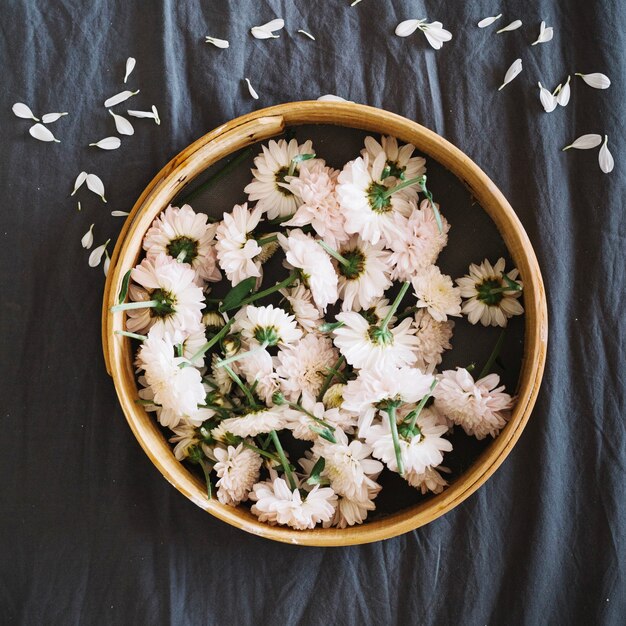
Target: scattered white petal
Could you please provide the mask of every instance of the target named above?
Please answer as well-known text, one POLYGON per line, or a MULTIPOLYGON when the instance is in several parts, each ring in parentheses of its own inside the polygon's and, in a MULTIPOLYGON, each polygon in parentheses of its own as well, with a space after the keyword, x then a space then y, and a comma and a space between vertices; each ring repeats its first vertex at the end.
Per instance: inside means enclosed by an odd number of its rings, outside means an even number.
POLYGON ((271 32, 260 27, 253 27, 250 31, 254 38, 260 39, 264 39, 279 38, 279 36, 271 32))
POLYGON ((113 113, 109 108, 109 113, 113 116, 117 132, 123 135, 134 135, 134 128, 130 122, 124 117, 120 115, 113 113))
POLYGON ((438 50, 442 47, 444 42, 450 41, 452 38, 452 33, 443 28, 443 23, 436 21, 429 24, 421 24, 419 27, 423 32, 429 43, 434 49, 438 50))
POLYGON ((575 75, 580 77, 590 86, 597 89, 607 89, 611 84, 610 79, 605 75, 601 73, 597 73, 587 74, 576 73, 575 75))
POLYGON ((106 203, 104 185, 101 179, 97 175, 93 174, 88 174, 86 178, 86 182, 87 186, 92 192, 101 197, 102 201, 106 203))
POLYGON ((250 95, 255 99, 259 99, 259 97, 257 93, 253 87, 252 86, 249 79, 245 77, 245 80, 247 84, 250 95))
POLYGON ((515 30, 521 27, 522 25, 522 21, 520 20, 515 20, 508 25, 501 29, 495 32, 498 34, 503 32, 507 32, 515 30))
POLYGON ((128 115, 138 118, 146 118, 153 119, 158 124, 160 124, 160 120, 156 111, 156 107, 153 106, 153 110, 149 111, 131 110, 127 111, 128 115))
POLYGON ((571 78, 569 75, 567 81, 565 84, 558 92, 556 95, 556 99, 559 105, 565 107, 569 102, 571 94, 570 83, 571 78))
POLYGON ((562 151, 565 151, 571 148, 578 149, 591 149, 596 147, 601 144, 602 140, 601 135, 597 134, 586 134, 579 137, 571 144, 563 148, 562 151))
POLYGON ((498 14, 497 16, 488 17, 481 20, 477 25, 480 28, 484 28, 488 26, 489 26, 502 17, 502 14, 498 14))
POLYGON ((12 108, 13 113, 20 118, 27 119, 31 119, 35 121, 39 121, 39 118, 35 117, 30 108, 26 104, 22 103, 15 103, 12 108))
POLYGON ((355 6, 361 2, 363 0, 353 0, 353 1, 350 5, 351 7, 355 6))
POLYGON ((317 98, 318 101, 322 101, 343 102, 351 102, 341 97, 331 94, 326 94, 317 98))
POLYGON ((81 240, 81 244, 83 248, 88 249, 92 247, 94 239, 93 232, 94 224, 91 225, 89 229, 83 236, 81 240))
POLYGON ((111 215, 114 217, 125 217, 129 215, 129 212, 127 212, 119 210, 115 210, 111 212, 111 215))
POLYGON ((425 20, 409 19, 399 23, 395 30, 395 34, 400 37, 405 37, 409 36, 414 33, 417 29, 425 20))
POLYGON ((90 267, 97 267, 100 263, 103 255, 104 255, 107 246, 110 241, 110 239, 103 244, 94 249, 91 253, 89 257, 88 263, 90 267))
POLYGON ((540 84, 542 83, 538 83, 540 91, 540 100, 543 107, 546 112, 551 112, 555 110, 557 106, 557 98, 547 89, 540 84))
POLYGON ((88 175, 85 171, 81 171, 77 177, 75 181, 74 188, 71 194, 69 195, 73 196, 86 180, 88 175))
POLYGON ((602 172, 606 173, 610 173, 614 168, 614 161, 613 157, 608 148, 607 144, 609 136, 605 135, 604 142, 599 152, 599 164, 602 172))
POLYGON ((111 150, 118 149, 121 145, 121 140, 117 137, 111 136, 103 139, 99 141, 94 143, 90 143, 89 146, 97 147, 104 150, 111 150))
POLYGON ((108 253, 109 252, 105 250, 105 260, 103 266, 103 270, 105 278, 108 274, 108 272, 110 265, 110 258, 108 253))
POLYGON ((109 98, 104 102, 104 107, 108 108, 112 107, 122 102, 139 93, 140 90, 132 91, 126 90, 115 95, 109 98))
POLYGON ((60 143, 60 141, 56 139, 50 130, 41 124, 37 123, 30 128, 29 132, 31 136, 41 141, 48 142, 55 142, 60 143))
POLYGON ((316 40, 315 37, 305 30, 299 29, 297 32, 302 34, 314 41, 316 40))
POLYGON ((285 24, 283 19, 279 18, 270 21, 258 27, 259 28, 266 30, 271 32, 283 29, 285 24))
POLYGON ((522 70, 522 59, 516 59, 506 72, 503 84, 499 88, 498 90, 501 90, 510 82, 516 77, 517 77, 522 70))
POLYGON ((546 27, 545 21, 542 21, 540 27, 540 32, 538 37, 536 41, 531 44, 533 46, 537 44, 552 41, 554 33, 553 31, 553 27, 546 27))
POLYGON ((77 203, 77 210, 80 212, 82 209, 81 203, 79 200, 77 203))
POLYGON ((208 36, 206 36, 205 39, 205 43, 209 43, 213 45, 218 48, 224 49, 229 48, 229 42, 226 40, 221 39, 208 36))
POLYGON ((68 113, 66 112, 60 112, 56 113, 48 113, 43 115, 41 121, 45 124, 53 123, 62 117, 68 115, 68 113))
POLYGON ((136 59, 132 57, 129 57, 126 62, 126 66, 125 75, 123 80, 124 84, 126 84, 128 78, 134 69, 136 64, 136 59))
POLYGON ((160 116, 159 118, 158 111, 155 105, 154 106, 153 104, 151 108, 154 115, 154 118, 157 125, 160 125, 161 123, 160 116))

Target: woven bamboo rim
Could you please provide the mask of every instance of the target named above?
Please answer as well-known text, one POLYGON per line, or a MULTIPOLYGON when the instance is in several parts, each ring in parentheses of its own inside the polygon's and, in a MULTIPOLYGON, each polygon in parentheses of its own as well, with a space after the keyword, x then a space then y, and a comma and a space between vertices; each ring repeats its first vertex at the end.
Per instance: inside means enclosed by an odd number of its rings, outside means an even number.
POLYGON ((507 200, 481 169, 463 153, 437 134, 401 116, 375 108, 351 103, 306 101, 285 104, 259 110, 231 121, 211 131, 184 150, 167 164, 144 190, 124 224, 113 253, 105 287, 102 316, 102 341, 107 372, 112 376, 119 400, 131 429, 149 458, 170 483, 197 505, 223 521, 258 536, 294 544, 321 546, 341 546, 366 543, 393 537, 431 522, 465 500, 492 475, 513 448, 528 420, 537 397, 545 364, 547 343, 547 306, 543 282, 535 254, 523 227, 507 200), (326 124, 344 126, 392 136, 415 145, 420 151, 439 162, 462 180, 495 223, 524 281, 525 344, 516 405, 509 423, 470 468, 447 489, 427 501, 374 521, 344 529, 331 528, 302 531, 260 523, 248 510, 221 505, 216 499, 207 500, 204 483, 175 459, 170 446, 157 427, 154 419, 136 401, 137 391, 130 340, 113 333, 124 328, 124 312, 110 313, 109 308, 114 305, 125 272, 137 263, 144 235, 154 219, 185 186, 212 164, 245 146, 281 134, 286 127, 305 124, 326 124))

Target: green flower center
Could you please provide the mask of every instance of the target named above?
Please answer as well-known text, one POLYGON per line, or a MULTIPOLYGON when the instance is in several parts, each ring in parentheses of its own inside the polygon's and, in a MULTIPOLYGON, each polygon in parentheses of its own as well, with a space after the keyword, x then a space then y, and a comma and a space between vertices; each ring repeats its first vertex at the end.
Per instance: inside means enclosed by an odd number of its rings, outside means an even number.
POLYGON ((383 180, 388 177, 394 177, 398 179, 404 179, 404 173, 407 168, 403 166, 399 166, 397 162, 388 160, 386 163, 386 166, 383 170, 381 177, 383 180))
MULTIPOLYGON (((282 166, 275 174, 276 188, 282 195, 290 197, 294 195, 291 192, 279 183, 287 183, 286 178, 289 174, 289 166, 282 166)), ((297 167, 293 174, 294 176, 298 176, 298 170, 297 167)))
POLYGON ((273 326, 265 327, 257 326, 254 330, 253 335, 256 340, 260 343, 267 343, 268 346, 273 346, 277 345, 280 339, 279 333, 277 328, 273 326))
POLYGON ((192 263, 198 254, 198 242, 195 240, 185 236, 179 236, 171 241, 167 246, 167 251, 170 256, 185 263, 192 263))
POLYGON ((365 318, 368 323, 373 326, 377 324, 382 320, 379 317, 376 313, 375 307, 370 307, 369 309, 363 310, 359 312, 361 316, 365 318))
POLYGON ((340 254, 350 263, 346 264, 342 263, 338 264, 338 267, 340 274, 349 280, 354 280, 360 277, 364 273, 366 256, 358 249, 345 251, 341 250, 340 254))
POLYGON ((372 343, 385 346, 393 344, 393 334, 388 329, 384 328, 384 329, 377 326, 372 326, 368 331, 368 335, 372 343))
POLYGON ((391 200, 389 197, 385 197, 385 193, 389 190, 387 187, 374 181, 367 190, 368 197, 370 206, 373 211, 377 213, 388 213, 391 209, 391 200))
POLYGON ((478 291, 477 299, 489 306, 497 306, 502 300, 504 296, 502 289, 502 282, 498 279, 492 278, 490 279, 486 279, 476 287, 477 293, 478 291))
POLYGON ((167 317, 175 312, 174 306, 176 303, 176 299, 170 292, 160 289, 156 289, 150 293, 150 299, 159 301, 160 304, 149 309, 151 317, 156 317, 163 318, 167 317))

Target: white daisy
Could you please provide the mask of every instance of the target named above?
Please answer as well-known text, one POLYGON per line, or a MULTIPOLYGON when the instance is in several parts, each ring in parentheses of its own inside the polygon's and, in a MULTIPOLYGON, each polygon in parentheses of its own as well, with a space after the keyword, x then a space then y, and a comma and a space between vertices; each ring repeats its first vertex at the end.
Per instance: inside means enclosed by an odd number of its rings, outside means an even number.
POLYGON ((210 281, 215 282, 221 280, 221 274, 216 263, 216 251, 214 245, 216 226, 208 223, 208 216, 202 213, 196 213, 189 205, 185 205, 180 208, 170 206, 157 217, 143 239, 143 247, 148 257, 153 258, 161 254, 165 254, 180 262, 190 264, 201 281, 210 281))
MULTIPOLYGON (((416 157, 412 156, 416 148, 411 144, 406 144, 399 146, 396 137, 382 136, 380 143, 369 135, 364 141, 365 147, 361 153, 363 157, 368 156, 370 162, 374 162, 380 153, 385 153, 385 164, 381 177, 389 186, 394 186, 400 182, 421 176, 426 173, 425 161, 424 157, 416 157)), ((406 190, 410 196, 416 197, 416 189, 411 187, 406 190)))
POLYGON ((250 344, 266 344, 267 346, 284 345, 297 341, 304 333, 297 327, 294 315, 289 315, 283 310, 272 305, 262 306, 247 305, 238 312, 235 317, 235 322, 232 327, 234 332, 241 332, 242 337, 250 344))
POLYGON ((287 301, 286 308, 295 318, 298 323, 305 332, 313 332, 320 325, 322 318, 321 312, 313 302, 311 293, 302 283, 298 283, 295 287, 280 290, 279 292, 287 301))
MULTIPOLYGON (((493 267, 486 258, 480 265, 471 264, 469 268, 469 274, 456 280, 459 287, 461 296, 468 299, 463 303, 462 312, 466 314, 470 323, 475 325, 479 320, 483 326, 506 326, 509 318, 515 315, 521 315, 524 310, 518 299, 521 295, 522 282, 518 281, 519 289, 512 288, 503 278, 506 261, 500 257, 493 267)), ((519 273, 516 268, 505 274, 511 281, 515 281, 519 273)))
MULTIPOLYGON (((295 138, 288 142, 282 139, 278 141, 270 140, 267 146, 262 146, 262 152, 254 160, 255 167, 252 171, 254 179, 243 190, 249 195, 249 201, 257 201, 256 209, 267 213, 269 219, 293 215, 302 201, 286 185, 292 160, 295 156, 314 153, 312 143, 310 139, 300 146, 295 138)), ((315 159, 310 159, 296 164, 292 174, 297 175, 301 169, 306 169, 315 164, 315 159)))
POLYGON ((388 246, 392 251, 389 261, 393 269, 391 277, 395 280, 408 281, 422 269, 436 262, 438 255, 447 243, 447 236, 450 226, 446 219, 441 215, 442 232, 440 232, 434 213, 428 200, 423 200, 419 209, 411 202, 412 210, 407 221, 403 217, 399 223, 401 227, 399 236, 388 242, 388 246))
POLYGON ((494 438, 505 425, 509 417, 509 410, 512 406, 513 401, 510 395, 504 392, 504 386, 499 386, 499 375, 491 374, 475 382, 470 373, 464 367, 445 371, 439 376, 438 383, 433 391, 435 399, 435 407, 454 423, 462 427, 467 434, 483 440, 488 434, 494 438))
POLYGON ((309 333, 295 343, 281 348, 278 353, 276 371, 280 377, 281 389, 289 401, 296 402, 301 393, 306 392, 316 398, 321 389, 328 372, 328 368, 333 366, 338 358, 338 353, 329 338, 316 333, 309 333))
POLYGON ((409 318, 404 319, 399 325, 389 328, 387 333, 379 333, 379 327, 369 323, 363 316, 355 312, 342 312, 335 317, 344 325, 334 330, 334 342, 346 359, 348 363, 357 368, 378 368, 385 370, 391 367, 400 367, 406 365, 412 365, 417 360, 416 348, 418 341, 411 326, 412 322, 409 318))
POLYGON ((281 430, 285 424, 285 411, 283 407, 272 407, 253 411, 241 417, 229 418, 220 423, 223 428, 227 432, 240 437, 253 437, 263 433, 268 433, 274 430, 281 430))
POLYGON ((200 442, 200 438, 198 437, 197 428, 189 424, 183 423, 172 428, 172 431, 176 434, 168 440, 172 443, 175 443, 174 453, 176 458, 181 461, 189 455, 189 449, 200 442))
POLYGON ((334 526, 340 528, 344 528, 358 524, 362 524, 367 517, 369 512, 375 510, 376 507, 374 501, 382 487, 373 481, 370 482, 374 485, 367 489, 366 496, 353 499, 348 498, 344 496, 338 498, 335 514, 331 523, 325 523, 323 527, 334 526))
POLYGON ((452 280, 449 276, 442 274, 437 265, 430 265, 414 276, 411 282, 414 289, 418 308, 425 308, 434 319, 441 322, 446 321, 449 316, 461 316, 461 298, 459 288, 454 287, 452 280))
POLYGON ((382 151, 370 165, 369 157, 359 157, 345 165, 338 178, 337 195, 345 217, 345 229, 347 233, 358 234, 366 241, 376 244, 381 238, 388 243, 398 237, 400 229, 393 215, 397 213, 405 217, 409 216, 411 208, 405 194, 399 192, 388 196, 389 189, 381 180, 387 156, 382 151))
POLYGON ((429 492, 436 494, 441 493, 448 484, 439 471, 432 467, 427 467, 424 472, 416 472, 415 470, 405 471, 404 476, 405 480, 412 486, 420 490, 423 495, 429 492))
POLYGON ((285 237, 282 233, 277 234, 279 242, 285 252, 288 267, 300 269, 305 283, 310 289, 316 305, 325 312, 329 304, 334 304, 338 298, 337 286, 338 280, 332 263, 329 256, 319 245, 314 238, 298 229, 290 231, 289 236, 285 237))
POLYGON ((248 495, 254 485, 259 479, 262 460, 260 455, 240 443, 237 447, 230 446, 226 448, 216 447, 211 450, 216 461, 214 469, 219 479, 216 484, 218 500, 224 504, 234 506, 248 499, 248 495))
POLYGON ((301 227, 310 224, 319 236, 329 245, 334 248, 349 238, 345 231, 344 218, 335 193, 338 171, 326 166, 322 161, 319 161, 311 167, 301 169, 299 176, 290 178, 287 188, 297 197, 301 199, 301 203, 293 217, 288 221, 283 223, 284 226, 301 227))
POLYGON ((304 498, 298 488, 291 490, 286 481, 272 473, 270 480, 255 484, 249 498, 256 502, 251 508, 251 512, 258 517, 260 521, 275 524, 287 525, 298 530, 313 529, 317 523, 330 521, 333 517, 337 500, 337 496, 331 488, 321 488, 317 484, 304 498))
POLYGON ((206 392, 203 386, 200 372, 193 366, 179 367, 189 363, 184 357, 175 357, 174 346, 168 336, 161 333, 150 331, 140 347, 138 353, 138 363, 145 373, 145 379, 154 394, 154 402, 166 409, 171 409, 183 415, 190 415, 196 412, 199 404, 204 404, 206 392))
POLYGON ((366 309, 374 304, 392 284, 389 275, 391 267, 389 260, 389 252, 383 249, 383 242, 379 240, 378 244, 370 244, 357 236, 353 236, 350 241, 340 247, 338 252, 349 263, 336 262, 338 281, 339 296, 342 300, 342 311, 366 309))
MULTIPOLYGON (((437 422, 435 417, 420 414, 416 422, 418 433, 414 435, 399 435, 399 442, 404 473, 424 473, 428 467, 440 465, 443 460, 443 452, 448 452, 452 450, 452 443, 440 436, 447 432, 447 427, 437 422)), ((385 419, 379 424, 373 426, 367 431, 366 441, 373 449, 373 456, 382 460, 391 471, 398 472, 398 467, 389 420, 385 419)))
POLYGON ((132 309, 127 310, 126 326, 129 331, 137 333, 144 333, 154 326, 161 326, 171 334, 180 331, 194 332, 201 327, 202 311, 204 300, 203 290, 195 284, 196 274, 189 266, 179 263, 163 254, 153 258, 147 258, 131 271, 131 277, 135 284, 130 285, 129 294, 131 301, 157 301, 161 303, 155 307, 132 309))
POLYGON ((338 408, 326 408, 323 402, 317 402, 314 396, 304 391, 300 400, 299 409, 293 403, 292 408, 285 406, 286 428, 291 430, 294 438, 313 442, 319 438, 320 433, 325 427, 332 431, 337 428, 350 432, 353 430, 356 420, 354 416, 338 408))
POLYGON ((375 370, 362 369, 356 379, 348 381, 343 391, 343 409, 359 414, 359 436, 365 436, 370 428, 376 414, 385 402, 404 403, 414 404, 418 402, 429 393, 434 377, 429 374, 425 374, 417 368, 407 367, 393 369, 375 370))
POLYGON ((416 366, 424 370, 431 370, 442 361, 442 353, 446 350, 452 347, 450 341, 453 334, 454 321, 436 321, 425 309, 421 309, 415 313, 414 320, 415 335, 418 340, 417 349, 417 357, 416 366))
POLYGON ((261 262, 257 257, 262 253, 262 248, 250 234, 257 227, 263 212, 257 205, 251 212, 247 207, 247 202, 242 205, 235 205, 231 213, 224 213, 223 221, 219 223, 216 229, 217 244, 215 246, 220 267, 224 270, 229 280, 234 285, 249 277, 261 277, 261 262))
POLYGON ((240 369, 249 385, 255 385, 255 393, 268 405, 272 404, 272 397, 280 388, 280 380, 279 375, 274 369, 274 361, 271 355, 265 350, 257 350, 238 362, 240 369))

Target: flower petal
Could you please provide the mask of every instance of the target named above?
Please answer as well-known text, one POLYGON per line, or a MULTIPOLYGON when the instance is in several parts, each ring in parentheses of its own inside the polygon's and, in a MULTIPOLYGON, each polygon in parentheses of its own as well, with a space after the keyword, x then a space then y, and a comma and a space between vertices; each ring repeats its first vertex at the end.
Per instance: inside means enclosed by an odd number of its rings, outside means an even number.
POLYGON ((105 150, 111 150, 118 149, 121 145, 121 140, 117 137, 109 136, 95 143, 90 143, 89 146, 93 146, 105 150))
POLYGON ((557 98, 547 89, 540 84, 542 83, 538 83, 540 90, 540 100, 543 107, 546 112, 550 112, 554 111, 557 106, 557 98))
POLYGON ((606 134, 605 137, 604 142, 599 152, 599 164, 602 172, 606 173, 610 173, 614 168, 614 160, 612 155, 609 150, 607 145, 608 141, 608 137, 606 134))
POLYGON ((506 72, 503 84, 499 88, 498 90, 501 90, 518 75, 522 70, 522 60, 518 57, 513 63, 506 72))
POLYGON ((423 23, 424 20, 410 19, 401 22, 397 26, 395 30, 395 34, 400 37, 405 37, 409 36, 415 32, 421 23, 423 23))
POLYGON ((140 90, 130 91, 126 90, 115 95, 109 98, 104 102, 104 107, 108 108, 112 107, 122 102, 139 93, 140 90))
POLYGON ((109 274, 108 273, 110 265, 110 257, 107 251, 105 249, 105 260, 103 266, 103 270, 105 277, 109 274))
POLYGON ((77 177, 75 181, 74 188, 70 196, 73 196, 82 185, 84 183, 88 176, 86 172, 82 171, 81 171, 77 177))
POLYGON ((60 143, 60 141, 56 139, 50 130, 41 124, 37 123, 30 128, 29 132, 31 136, 41 141, 48 142, 55 142, 60 143))
POLYGON ((62 117, 69 114, 66 112, 59 112, 57 113, 48 113, 43 115, 41 121, 45 124, 53 123, 62 117))
POLYGON ((88 174, 86 178, 86 183, 89 190, 96 194, 100 196, 102 200, 106 203, 106 200, 104 196, 105 192, 103 183, 101 179, 97 175, 93 174, 88 174))
POLYGON ((607 89, 611 84, 610 79, 605 75, 601 73, 597 73, 587 74, 576 73, 575 75, 580 77, 590 86, 597 89, 607 89))
POLYGON ((134 69, 136 64, 136 59, 132 57, 129 57, 126 62, 126 66, 124 79, 123 80, 124 84, 126 84, 128 78, 134 69))
POLYGON ((117 132, 120 134, 129 136, 134 134, 134 128, 130 122, 124 117, 120 115, 113 113, 109 108, 109 113, 113 116, 117 132))
POLYGON ((571 144, 563 148, 562 151, 565 151, 571 148, 580 149, 591 149, 596 147, 602 143, 602 137, 598 134, 586 134, 579 137, 571 144))
POLYGON ((226 40, 221 39, 212 37, 210 36, 206 36, 205 39, 205 43, 209 43, 213 45, 218 48, 224 49, 229 48, 229 42, 226 40))
POLYGON ((88 249, 92 247, 94 239, 93 232, 94 224, 91 225, 89 229, 83 236, 81 240, 81 244, 83 248, 88 249))
POLYGON ((112 217, 125 217, 129 215, 129 212, 122 211, 118 210, 111 211, 111 213, 112 217))
POLYGON ((270 31, 260 27, 252 27, 250 33, 256 38, 261 40, 275 38, 279 38, 279 35, 276 35, 270 31))
POLYGON ((318 101, 323 101, 342 102, 349 102, 348 100, 332 94, 326 94, 317 98, 318 101))
POLYGON ((300 28, 297 32, 302 34, 314 41, 316 40, 315 37, 306 31, 301 29, 300 28))
POLYGON ((31 119, 35 121, 39 121, 39 118, 35 117, 30 108, 26 104, 17 102, 13 105, 12 110, 15 115, 20 118, 27 119, 31 119))
POLYGON ((280 18, 275 19, 257 27, 271 32, 283 29, 285 24, 284 20, 280 18))
POLYGON ((88 263, 90 267, 95 267, 99 265, 104 254, 107 246, 110 240, 110 239, 103 244, 94 249, 89 256, 88 263))
POLYGON ((152 105, 151 109, 154 115, 154 118, 157 125, 160 125, 161 123, 160 117, 159 116, 158 111, 155 105, 152 105))
POLYGON ((520 20, 515 20, 506 26, 495 32, 498 34, 503 32, 507 32, 515 30, 521 27, 522 25, 522 21, 520 20))
POLYGON ((128 115, 133 117, 140 118, 145 118, 154 119, 157 124, 160 124, 160 119, 158 119, 158 113, 155 113, 156 109, 155 107, 153 110, 149 111, 131 110, 127 110, 128 115))
POLYGON ((245 80, 247 84, 250 95, 255 99, 259 99, 259 97, 257 93, 253 87, 252 86, 249 79, 245 77, 245 80))
POLYGON ((569 75, 567 81, 562 88, 557 94, 556 99, 559 105, 564 107, 569 103, 571 92, 570 85, 570 81, 571 77, 569 75))
POLYGON ((484 28, 492 24, 499 19, 502 15, 503 14, 499 14, 496 16, 488 17, 481 20, 477 25, 480 28, 484 28))
POLYGON ((553 27, 546 27, 546 23, 542 20, 540 27, 540 32, 538 37, 536 41, 531 44, 532 46, 542 43, 548 42, 552 40, 553 36, 553 27))

